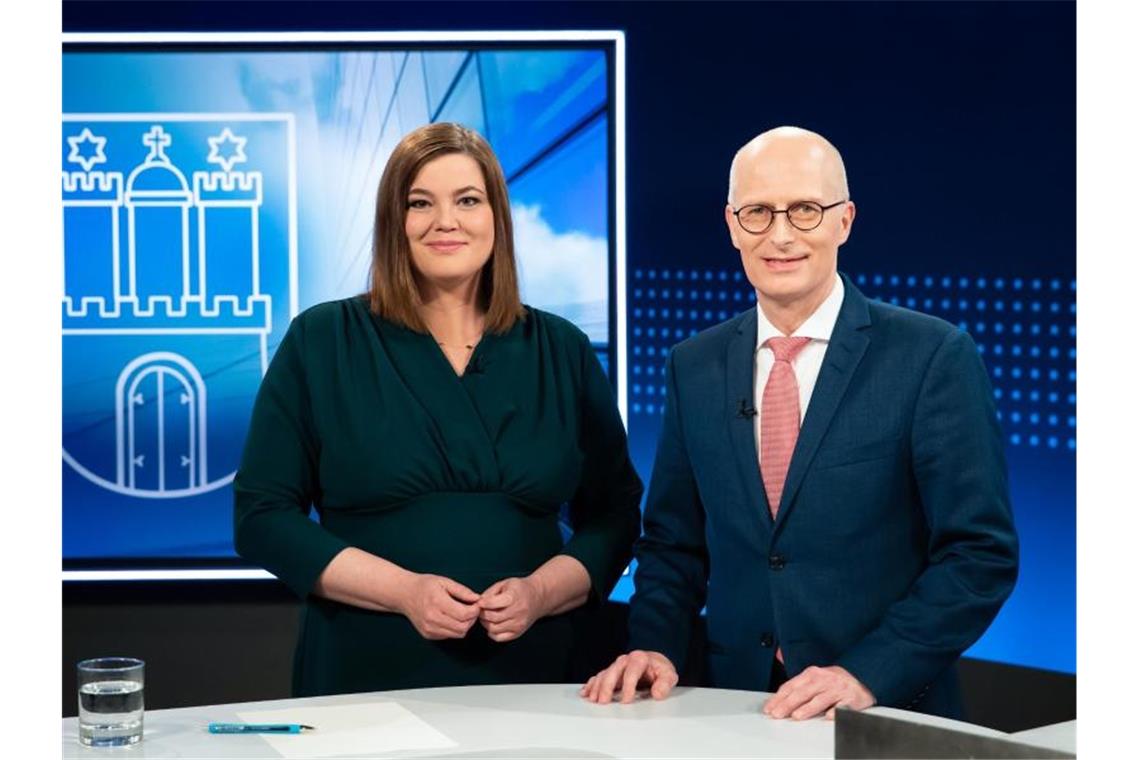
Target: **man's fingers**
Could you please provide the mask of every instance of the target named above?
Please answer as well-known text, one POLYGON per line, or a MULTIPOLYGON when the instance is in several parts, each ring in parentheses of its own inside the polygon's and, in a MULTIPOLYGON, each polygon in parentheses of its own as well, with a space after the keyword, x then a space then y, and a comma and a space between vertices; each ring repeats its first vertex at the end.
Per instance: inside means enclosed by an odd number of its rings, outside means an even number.
POLYGON ((660 700, 666 698, 678 681, 678 676, 674 670, 670 669, 658 668, 665 672, 659 672, 654 679, 650 688, 650 695, 655 699, 660 700))
POLYGON ((652 696, 658 699, 664 699, 678 682, 678 676, 668 659, 656 653, 636 650, 628 654, 619 656, 611 665, 593 676, 580 688, 579 694, 589 701, 601 704, 608 704, 616 698, 623 703, 630 703, 636 696, 638 687, 647 682, 652 696))
POLYGON ((606 679, 614 665, 612 665, 597 674, 592 689, 592 701, 600 704, 606 679))
POLYGON ((770 715, 781 706, 783 705, 790 690, 788 684, 791 682, 789 681, 781 685, 765 703, 762 708, 762 713, 770 715))
POLYGON ((646 671, 646 663, 643 657, 637 657, 631 656, 626 666, 622 682, 621 695, 620 701, 623 703, 628 703, 632 701, 636 695, 637 686, 642 676, 646 671))
POLYGON ((764 706, 764 712, 776 718, 786 718, 790 712, 824 690, 822 685, 819 681, 819 668, 808 668, 794 678, 790 678, 780 685, 775 694, 764 706))
POLYGON ((590 693, 590 701, 597 703, 600 702, 602 680, 608 669, 605 669, 594 677, 590 693))
POLYGON ((789 693, 773 704, 770 707, 767 711, 770 716, 777 719, 787 718, 794 711, 814 697, 815 693, 809 693, 802 690, 799 690, 789 693))
POLYGON ((816 695, 820 690, 814 683, 810 675, 801 674, 781 685, 775 696, 764 705, 763 712, 775 718, 784 718, 816 695))
POLYGON ((774 718, 790 717, 799 721, 824 714, 833 719, 836 706, 850 706, 861 709, 875 704, 874 696, 852 675, 838 666, 823 667, 811 666, 781 686, 777 693, 763 706, 763 712, 774 718))
POLYGON ((618 682, 624 672, 627 662, 627 656, 622 655, 604 672, 598 686, 599 692, 597 701, 602 704, 607 704, 611 702, 615 690, 618 682))
POLYGON ((833 706, 838 700, 838 696, 832 692, 825 691, 817 694, 809 700, 795 709, 790 713, 790 717, 794 720, 803 720, 815 717, 833 706))

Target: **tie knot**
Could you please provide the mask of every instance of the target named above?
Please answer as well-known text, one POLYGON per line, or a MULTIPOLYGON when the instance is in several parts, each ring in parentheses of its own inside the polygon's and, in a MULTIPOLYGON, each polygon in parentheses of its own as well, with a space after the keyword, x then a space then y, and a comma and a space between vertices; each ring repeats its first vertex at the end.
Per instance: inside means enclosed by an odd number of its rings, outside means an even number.
POLYGON ((786 361, 791 362, 805 346, 809 343, 811 339, 807 337, 773 337, 766 340, 765 343, 774 353, 776 361, 786 361))

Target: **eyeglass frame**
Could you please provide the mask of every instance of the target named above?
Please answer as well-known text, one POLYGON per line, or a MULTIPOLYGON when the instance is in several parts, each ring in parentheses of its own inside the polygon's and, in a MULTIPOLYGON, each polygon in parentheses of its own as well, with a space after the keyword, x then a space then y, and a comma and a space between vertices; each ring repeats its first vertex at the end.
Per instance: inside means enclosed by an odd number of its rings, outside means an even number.
POLYGON ((800 231, 807 232, 818 228, 821 224, 826 211, 849 202, 850 199, 844 199, 828 205, 824 205, 814 201, 806 200, 795 201, 788 207, 781 210, 765 204, 747 204, 732 212, 741 228, 751 234, 764 234, 773 226, 777 214, 784 214, 792 227, 800 231), (790 207, 799 204, 810 204, 819 208, 821 213, 816 224, 808 228, 801 227, 791 220, 789 213, 790 207), (769 224, 761 230, 754 231, 745 226, 740 219, 740 213, 747 208, 762 207, 768 209, 771 213, 769 224))

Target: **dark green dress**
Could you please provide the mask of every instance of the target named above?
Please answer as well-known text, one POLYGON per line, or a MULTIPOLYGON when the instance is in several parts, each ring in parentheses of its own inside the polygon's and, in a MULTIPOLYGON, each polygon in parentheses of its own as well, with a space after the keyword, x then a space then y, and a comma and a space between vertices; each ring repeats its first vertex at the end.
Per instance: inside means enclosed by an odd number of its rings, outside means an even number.
POLYGON ((306 601, 294 665, 294 693, 298 696, 415 687, 566 680, 572 636, 567 614, 542 619, 515 642, 493 643, 477 622, 464 640, 425 641, 402 615, 369 611, 311 595, 312 586, 329 561, 347 546, 357 547, 413 571, 449 576, 479 593, 501 578, 526 575, 560 552, 578 559, 590 573, 592 601, 606 598, 629 559, 639 528, 641 483, 629 460, 626 439, 608 381, 584 334, 565 319, 533 309, 505 335, 484 335, 464 375, 457 375, 431 336, 404 329, 373 315, 361 297, 313 306, 294 320, 271 362, 255 403, 241 466, 235 478, 235 545, 239 554, 275 574, 306 601), (566 504, 573 536, 564 541, 558 514, 566 504), (321 524, 309 519, 310 504, 315 507, 321 524))

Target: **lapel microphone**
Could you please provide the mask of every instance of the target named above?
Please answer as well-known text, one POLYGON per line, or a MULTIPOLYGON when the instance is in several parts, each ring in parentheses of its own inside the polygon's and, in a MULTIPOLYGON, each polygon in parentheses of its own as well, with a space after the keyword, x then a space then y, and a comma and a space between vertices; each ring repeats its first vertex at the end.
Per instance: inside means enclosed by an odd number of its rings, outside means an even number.
POLYGON ((482 374, 484 370, 481 357, 477 355, 472 357, 465 371, 468 374, 482 374))
POLYGON ((738 408, 736 415, 739 418, 749 419, 754 417, 758 414, 756 410, 749 400, 745 398, 740 398, 738 408))

